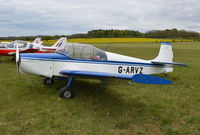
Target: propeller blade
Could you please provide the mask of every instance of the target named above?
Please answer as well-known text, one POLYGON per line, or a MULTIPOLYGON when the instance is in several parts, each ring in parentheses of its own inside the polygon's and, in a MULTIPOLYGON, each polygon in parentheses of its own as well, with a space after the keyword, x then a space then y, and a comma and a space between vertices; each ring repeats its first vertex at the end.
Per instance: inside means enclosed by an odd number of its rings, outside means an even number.
POLYGON ((16 54, 15 59, 16 57, 16 62, 17 74, 19 74, 19 66, 20 62, 19 53, 19 49, 17 45, 16 47, 16 54))
POLYGON ((103 50, 106 51, 110 48, 110 47, 112 44, 113 43, 109 43, 105 49, 103 50))

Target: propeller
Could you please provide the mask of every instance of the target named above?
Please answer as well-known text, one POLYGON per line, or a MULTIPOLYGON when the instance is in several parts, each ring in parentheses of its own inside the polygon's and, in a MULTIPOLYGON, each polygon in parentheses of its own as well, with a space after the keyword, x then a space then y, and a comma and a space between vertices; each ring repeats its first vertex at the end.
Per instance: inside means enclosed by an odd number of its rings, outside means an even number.
POLYGON ((113 43, 109 43, 105 49, 103 50, 106 51, 110 48, 110 47, 112 44, 113 43))
POLYGON ((19 74, 19 72, 20 60, 19 49, 17 45, 16 48, 16 54, 15 59, 16 57, 16 62, 17 74, 19 74))

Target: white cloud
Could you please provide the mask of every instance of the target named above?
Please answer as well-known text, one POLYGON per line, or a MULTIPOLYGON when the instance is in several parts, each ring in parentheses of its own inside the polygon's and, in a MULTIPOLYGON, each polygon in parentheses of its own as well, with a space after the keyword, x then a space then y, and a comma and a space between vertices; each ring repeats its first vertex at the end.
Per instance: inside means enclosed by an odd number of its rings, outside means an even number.
POLYGON ((154 29, 159 29, 174 28, 192 30, 200 32, 200 15, 199 13, 200 9, 200 5, 198 4, 198 0, 184 0, 180 1, 168 0, 169 1, 161 0, 122 0, 103 0, 99 1, 89 0, 18 0, 0 0, 0 36, 25 35, 34 35, 45 34, 49 35, 62 34, 69 34, 85 32, 92 29, 100 29, 98 28, 107 29, 133 29, 142 31, 146 31, 154 29))

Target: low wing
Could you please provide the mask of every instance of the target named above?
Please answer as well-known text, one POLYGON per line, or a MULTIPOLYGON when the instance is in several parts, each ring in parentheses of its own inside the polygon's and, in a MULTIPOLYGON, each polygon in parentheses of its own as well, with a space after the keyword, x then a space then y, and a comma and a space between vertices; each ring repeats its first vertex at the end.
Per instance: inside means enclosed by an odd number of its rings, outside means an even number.
POLYGON ((27 50, 20 51, 20 53, 33 53, 39 51, 39 49, 35 49, 31 48, 29 49, 25 49, 27 50))
POLYGON ((76 70, 62 70, 61 72, 60 70, 60 74, 65 75, 70 75, 87 76, 95 77, 110 78, 115 78, 131 80, 138 83, 149 84, 172 84, 173 82, 169 80, 154 76, 142 74, 131 75, 115 74, 111 73, 97 72, 84 71, 76 70))
POLYGON ((173 63, 165 62, 151 61, 151 63, 161 65, 174 65, 175 67, 175 65, 179 66, 183 66, 188 67, 186 64, 180 63, 173 63))
MULTIPOLYGON (((34 53, 40 50, 36 49, 30 48, 32 49, 27 49, 19 51, 19 53, 34 53)), ((17 53, 15 52, 12 52, 8 53, 8 55, 15 55, 17 53)))
POLYGON ((64 70, 60 72, 60 74, 65 75, 74 75, 87 76, 96 77, 109 78, 113 78, 126 79, 130 79, 133 77, 131 76, 125 75, 121 75, 109 73, 99 72, 82 71, 78 70, 64 70))
POLYGON ((137 75, 133 75, 132 80, 133 81, 138 83, 147 84, 172 84, 174 83, 170 80, 169 80, 155 76, 143 74, 135 74, 137 75))

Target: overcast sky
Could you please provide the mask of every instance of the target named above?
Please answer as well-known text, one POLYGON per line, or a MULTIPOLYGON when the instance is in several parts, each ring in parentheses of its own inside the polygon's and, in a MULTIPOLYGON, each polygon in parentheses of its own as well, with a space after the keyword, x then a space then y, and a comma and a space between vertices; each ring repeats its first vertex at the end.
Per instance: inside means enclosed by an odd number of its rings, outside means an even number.
POLYGON ((142 32, 157 29, 161 29, 174 28, 190 30, 196 31, 200 32, 200 7, 199 0, 0 0, 0 36, 16 36, 39 35, 48 35, 65 34, 84 33, 93 29, 125 29, 138 30, 142 32))

